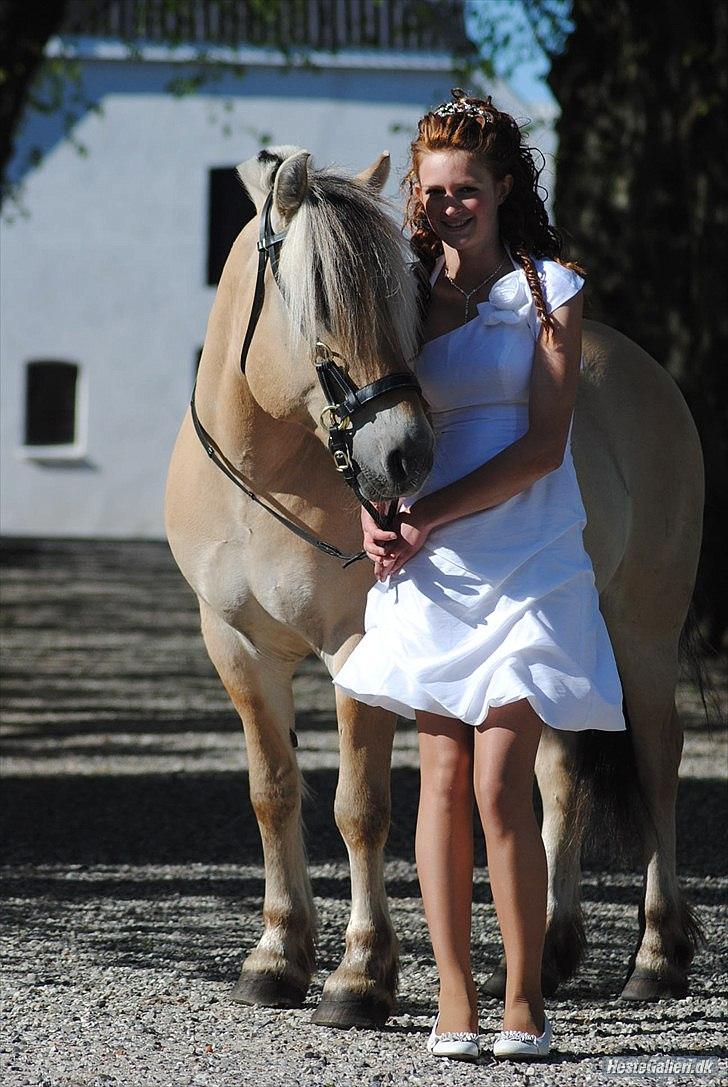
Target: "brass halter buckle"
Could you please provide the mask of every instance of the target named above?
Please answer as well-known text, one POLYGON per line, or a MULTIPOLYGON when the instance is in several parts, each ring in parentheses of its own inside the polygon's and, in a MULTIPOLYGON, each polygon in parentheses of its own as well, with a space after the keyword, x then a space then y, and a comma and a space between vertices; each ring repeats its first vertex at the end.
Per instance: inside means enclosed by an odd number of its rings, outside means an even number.
POLYGON ((332 450, 332 454, 336 470, 341 473, 345 473, 354 470, 354 466, 347 448, 337 448, 332 450))
POLYGON ((339 360, 338 364, 347 374, 349 370, 348 362, 338 353, 334 351, 323 341, 317 339, 316 346, 316 360, 331 361, 335 359, 339 360))
MULTIPOLYGON (((330 431, 339 430, 351 430, 353 425, 350 415, 339 417, 337 405, 327 404, 320 414, 320 422, 322 427, 330 431)), ((336 365, 345 373, 349 374, 349 364, 339 353, 334 351, 323 341, 317 339, 316 346, 316 364, 336 361, 336 365)), ((337 470, 344 471, 352 465, 341 467, 339 458, 334 454, 337 470)))

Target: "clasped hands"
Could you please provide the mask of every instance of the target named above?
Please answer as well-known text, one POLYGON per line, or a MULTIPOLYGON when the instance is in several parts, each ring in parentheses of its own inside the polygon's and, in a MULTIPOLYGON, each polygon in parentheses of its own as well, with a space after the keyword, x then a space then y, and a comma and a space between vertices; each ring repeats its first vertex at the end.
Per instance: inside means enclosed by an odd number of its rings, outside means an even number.
MULTIPOLYGON (((425 520, 422 511, 415 505, 410 509, 401 509, 397 512, 391 530, 380 529, 375 521, 363 506, 361 512, 361 520, 363 532, 363 547, 368 557, 373 561, 375 577, 378 581, 382 581, 399 570, 403 564, 421 549, 429 534, 431 527, 425 520)), ((386 508, 386 503, 375 503, 378 510, 383 513, 386 508)))

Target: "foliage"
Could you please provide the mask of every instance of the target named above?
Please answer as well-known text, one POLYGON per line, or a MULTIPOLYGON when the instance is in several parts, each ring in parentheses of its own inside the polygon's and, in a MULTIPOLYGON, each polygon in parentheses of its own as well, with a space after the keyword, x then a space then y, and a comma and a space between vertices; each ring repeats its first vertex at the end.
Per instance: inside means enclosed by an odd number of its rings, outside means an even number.
POLYGON ((703 553, 697 596, 711 639, 717 647, 728 623, 724 527, 728 513, 728 383, 728 313, 724 301, 724 259, 728 210, 722 150, 728 142, 728 7, 699 0, 688 7, 680 0, 634 4, 629 0, 574 0, 574 28, 561 55, 554 58, 548 81, 560 104, 555 212, 559 224, 568 224, 574 254, 589 271, 590 315, 614 325, 639 343, 668 369, 685 394, 701 435, 706 465, 707 487, 703 553))
MULTIPOLYGON (((0 0, 0 5, 13 13, 14 33, 7 34, 7 58, 0 57, 0 87, 8 65, 21 66, 26 62, 18 48, 20 37, 31 41, 33 62, 11 90, 23 104, 6 128, 7 139, 0 155, 1 194, 17 200, 20 188, 7 182, 6 171, 18 132, 21 112, 26 124, 36 113, 55 117, 61 124, 63 135, 81 155, 87 150, 75 133, 78 120, 90 111, 101 113, 103 108, 85 93, 80 67, 69 39, 57 37, 53 56, 42 57, 49 38, 59 32, 72 33, 74 4, 69 0, 0 0)), ((568 30, 569 0, 467 0, 469 33, 481 44, 479 50, 455 47, 453 51, 456 78, 466 82, 475 74, 507 76, 516 64, 533 53, 534 43, 551 53, 558 51, 568 30)), ((253 44, 270 46, 281 54, 285 65, 316 69, 316 62, 301 33, 310 0, 215 0, 217 14, 223 21, 227 36, 224 43, 232 49, 241 44, 240 29, 253 29, 253 44)), ((220 50, 200 41, 193 49, 190 62, 168 80, 167 91, 181 98, 219 83, 228 76, 242 77, 247 70, 232 57, 221 57, 220 50)), ((188 45, 188 28, 193 26, 200 9, 200 0, 153 0, 154 18, 165 25, 164 44, 173 51, 188 45)), ((142 57, 141 46, 153 6, 138 0, 127 9, 134 14, 118 38, 131 62, 142 57)), ((427 29, 450 14, 453 0, 414 0, 409 15, 411 25, 427 29)), ((25 151, 25 161, 16 164, 16 174, 22 176, 30 166, 39 164, 42 152, 38 146, 25 151)), ((258 133, 261 144, 271 141, 270 133, 258 133)), ((390 0, 373 0, 381 8, 390 0)), ((223 120, 222 131, 229 134, 229 126, 223 120)))
POLYGON ((521 64, 533 60, 536 51, 549 58, 561 53, 573 24, 570 18, 572 0, 485 0, 475 0, 470 9, 468 29, 479 50, 480 69, 485 75, 496 74, 506 78, 521 64))
MULTIPOLYGON (((59 122, 64 139, 81 155, 87 155, 87 148, 76 134, 77 121, 89 113, 103 114, 103 107, 89 96, 84 86, 81 67, 72 44, 62 37, 57 38, 51 55, 44 53, 51 37, 73 29, 69 16, 73 6, 66 0, 0 0, 0 28, 5 46, 0 55, 0 88, 9 106, 0 112, 0 200, 22 213, 22 184, 8 179, 7 170, 22 128, 39 114, 59 122), (10 98, 16 99, 11 109, 10 98)), ((179 98, 220 82, 228 75, 242 77, 247 69, 232 58, 222 59, 203 42, 194 51, 193 62, 168 80, 167 91, 179 98)), ((276 42, 274 31, 276 17, 285 5, 302 5, 306 0, 244 0, 245 7, 257 21, 265 38, 282 52, 288 65, 302 60, 284 43, 276 42)), ((164 44, 172 50, 186 45, 185 30, 199 5, 195 0, 159 0, 155 8, 166 21, 169 28, 164 44)), ((139 60, 142 56, 140 38, 143 28, 144 3, 133 8, 138 18, 119 39, 129 61, 139 60)), ((15 178, 22 177, 29 168, 40 165, 42 149, 35 144, 24 150, 24 158, 15 164, 15 178)), ((240 6, 240 0, 218 0, 218 5, 231 11, 240 6)), ((272 141, 269 133, 255 132, 261 146, 272 141)), ((223 120, 222 131, 228 135, 231 127, 223 120)), ((224 103, 223 112, 228 113, 231 105, 224 103)))

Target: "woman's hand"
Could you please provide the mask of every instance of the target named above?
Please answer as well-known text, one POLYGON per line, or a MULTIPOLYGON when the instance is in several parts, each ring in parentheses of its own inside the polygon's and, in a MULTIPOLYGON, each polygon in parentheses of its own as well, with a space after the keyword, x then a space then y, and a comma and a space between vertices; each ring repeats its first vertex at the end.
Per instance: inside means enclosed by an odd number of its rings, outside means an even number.
POLYGON ((410 509, 401 509, 396 516, 393 527, 395 531, 385 533, 377 529, 378 535, 387 537, 386 543, 372 555, 366 545, 367 538, 365 534, 365 549, 375 560, 375 575, 378 581, 384 580, 392 574, 397 572, 407 561, 421 549, 432 529, 415 505, 410 509))
MULTIPOLYGON (((363 533, 363 548, 367 555, 374 563, 374 572, 377 580, 382 580, 382 563, 386 557, 390 555, 390 549, 393 542, 397 540, 397 531, 381 529, 365 508, 361 506, 361 521, 363 533)), ((385 514, 387 503, 373 503, 380 514, 385 514)))

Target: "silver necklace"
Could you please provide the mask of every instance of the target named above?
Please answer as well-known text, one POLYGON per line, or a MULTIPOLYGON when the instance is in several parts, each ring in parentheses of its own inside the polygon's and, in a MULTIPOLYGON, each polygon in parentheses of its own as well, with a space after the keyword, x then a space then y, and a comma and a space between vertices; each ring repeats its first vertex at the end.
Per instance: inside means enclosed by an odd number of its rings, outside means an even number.
POLYGON ((500 272, 503 267, 507 265, 507 258, 504 258, 497 268, 493 271, 480 283, 469 292, 462 289, 451 277, 445 266, 445 276, 454 288, 458 290, 466 299, 464 318, 464 322, 468 322, 470 309, 470 299, 475 294, 500 272))

